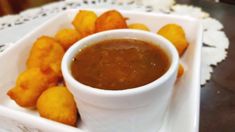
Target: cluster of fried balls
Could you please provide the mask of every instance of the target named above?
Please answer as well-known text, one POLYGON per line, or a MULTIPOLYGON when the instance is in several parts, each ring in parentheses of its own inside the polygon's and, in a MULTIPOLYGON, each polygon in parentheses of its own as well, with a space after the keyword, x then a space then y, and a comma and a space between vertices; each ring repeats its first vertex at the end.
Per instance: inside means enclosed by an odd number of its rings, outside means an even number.
MULTIPOLYGON (((80 10, 76 15, 72 23, 74 29, 69 28, 61 29, 56 33, 54 37, 44 36, 39 37, 34 43, 26 63, 27 67, 17 78, 15 86, 8 91, 8 96, 12 99, 19 105, 23 107, 30 108, 36 108, 41 116, 42 117, 56 121, 73 126, 76 126, 77 122, 78 114, 75 102, 72 94, 69 92, 64 83, 61 71, 61 64, 62 58, 66 50, 72 45, 76 42, 85 37, 93 34, 99 32, 116 29, 135 29, 139 30, 150 31, 146 25, 140 23, 136 23, 127 25, 126 21, 127 19, 123 17, 121 13, 115 10, 110 10, 105 12, 98 17, 95 12, 87 10, 80 10)), ((175 24, 167 24, 158 31, 157 34, 161 35, 171 41, 178 51, 179 55, 182 56, 188 45, 185 35, 184 30, 179 25, 175 24)), ((179 67, 178 77, 182 76, 184 69, 181 63, 179 67)))

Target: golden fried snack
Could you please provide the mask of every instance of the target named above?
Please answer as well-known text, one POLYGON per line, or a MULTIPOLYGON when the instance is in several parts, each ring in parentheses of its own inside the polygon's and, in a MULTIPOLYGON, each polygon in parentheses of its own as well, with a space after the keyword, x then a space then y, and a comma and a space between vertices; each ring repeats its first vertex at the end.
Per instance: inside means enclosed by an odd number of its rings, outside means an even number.
POLYGON ((92 11, 84 10, 80 10, 76 15, 73 21, 72 22, 72 23, 76 29, 81 35, 83 37, 85 37, 94 33, 95 33, 95 22, 97 18, 97 15, 92 11))
POLYGON ((184 68, 182 64, 179 64, 178 71, 177 78, 180 78, 184 73, 184 68))
POLYGON ((57 87, 53 87, 49 88, 45 91, 42 94, 39 98, 37 102, 37 108, 39 112, 40 116, 44 117, 45 118, 60 122, 66 124, 70 125, 75 126, 77 121, 77 110, 75 102, 72 95, 67 89, 66 87, 59 86, 57 87))
POLYGON ((54 39, 50 37, 45 36, 41 36, 43 37, 38 38, 36 42, 34 44, 30 52, 29 59, 28 57, 27 64, 27 68, 38 67, 39 67, 45 71, 54 71, 58 76, 62 77, 61 70, 61 61, 64 54, 64 50, 62 46, 54 39))
POLYGON ((28 69, 19 75, 16 82, 16 86, 9 90, 7 94, 12 99, 18 104, 23 107, 34 107, 36 106, 36 102, 41 93, 50 86, 52 86, 56 85, 58 80, 57 79, 53 73, 54 72, 48 72, 45 74, 39 69, 41 68, 31 68, 29 69, 28 69))
POLYGON ((114 10, 110 10, 108 11, 107 11, 100 15, 97 19, 95 23, 95 26, 96 32, 107 31, 105 30, 120 29, 127 28, 126 20, 125 19, 118 11, 114 10))
POLYGON ((139 30, 150 31, 150 29, 145 25, 141 23, 135 23, 128 25, 128 28, 131 29, 135 29, 139 30))
POLYGON ((158 31, 158 34, 164 37, 173 43, 173 44, 176 48, 180 56, 182 56, 186 49, 187 49, 188 45, 188 43, 186 39, 185 33, 182 27, 176 24, 167 24, 158 31))
POLYGON ((65 50, 66 50, 72 45, 80 39, 81 39, 81 36, 79 32, 73 29, 68 29, 69 28, 65 29, 62 29, 57 32, 55 36, 56 39, 61 45, 64 49, 65 50))

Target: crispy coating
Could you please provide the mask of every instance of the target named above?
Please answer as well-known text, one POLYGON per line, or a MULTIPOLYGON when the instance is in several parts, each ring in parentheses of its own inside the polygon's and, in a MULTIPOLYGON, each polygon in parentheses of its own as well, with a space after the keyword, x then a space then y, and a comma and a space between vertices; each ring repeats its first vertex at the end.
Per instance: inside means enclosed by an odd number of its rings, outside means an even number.
POLYGON ((46 74, 41 71, 40 68, 30 68, 25 71, 18 76, 15 87, 14 87, 7 92, 8 96, 12 99, 18 104, 23 107, 34 107, 36 106, 36 102, 41 93, 50 86, 52 86, 56 85, 58 81, 56 77, 55 76, 54 72, 47 72, 46 74))
POLYGON ((150 31, 150 30, 145 24, 139 23, 135 23, 128 25, 128 28, 131 29, 135 29, 139 30, 150 31))
POLYGON ((72 22, 72 23, 76 29, 81 35, 83 37, 85 37, 94 33, 95 33, 95 22, 97 18, 97 14, 96 16, 95 12, 86 10, 80 10, 76 15, 72 22))
POLYGON ((108 11, 107 11, 100 15, 97 19, 95 23, 95 26, 96 32, 107 31, 105 30, 120 29, 127 28, 126 20, 121 14, 121 13, 115 10, 110 10, 108 11))
POLYGON ((73 29, 71 29, 65 28, 67 29, 62 29, 57 32, 55 36, 56 39, 61 45, 64 49, 65 50, 66 50, 76 42, 80 39, 81 39, 81 36, 79 32, 73 29))
POLYGON ((182 76, 184 73, 184 68, 182 64, 179 64, 177 78, 183 77, 182 76))
POLYGON ((158 34, 161 35, 173 43, 173 44, 176 48, 180 56, 182 56, 186 49, 187 49, 188 45, 188 43, 186 39, 185 33, 183 29, 180 25, 174 24, 167 24, 158 31, 158 34))
POLYGON ((53 87, 49 88, 45 91, 42 94, 39 98, 37 102, 37 108, 41 116, 45 118, 60 122, 66 124, 70 125, 75 126, 77 121, 77 110, 75 102, 72 95, 67 89, 66 87, 59 86, 57 87, 53 87))
POLYGON ((31 50, 29 57, 27 61, 27 68, 38 67, 39 67, 45 71, 54 71, 58 76, 62 77, 61 70, 61 64, 62 58, 64 54, 64 50, 62 46, 54 39, 50 37, 45 36, 41 36, 43 37, 38 38, 34 44, 31 50))

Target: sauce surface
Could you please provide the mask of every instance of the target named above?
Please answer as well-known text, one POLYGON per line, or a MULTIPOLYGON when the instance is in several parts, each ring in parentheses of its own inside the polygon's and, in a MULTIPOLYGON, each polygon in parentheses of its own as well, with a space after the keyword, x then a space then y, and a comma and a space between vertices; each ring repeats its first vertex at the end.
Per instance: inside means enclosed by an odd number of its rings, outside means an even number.
POLYGON ((159 47, 149 43, 143 41, 132 39, 115 39, 113 40, 108 40, 100 42, 84 48, 74 57, 71 66, 72 74, 75 79, 81 83, 96 88, 100 89, 113 90, 121 90, 133 88, 145 85, 157 79, 163 75, 167 71, 169 67, 169 60, 165 52, 159 47))

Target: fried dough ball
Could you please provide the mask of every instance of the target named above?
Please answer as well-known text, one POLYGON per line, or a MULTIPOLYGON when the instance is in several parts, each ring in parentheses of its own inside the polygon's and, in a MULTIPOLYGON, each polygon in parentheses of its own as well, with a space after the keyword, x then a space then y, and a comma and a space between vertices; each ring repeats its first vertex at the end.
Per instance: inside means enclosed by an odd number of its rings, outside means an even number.
POLYGON ((173 44, 176 48, 180 56, 182 56, 186 49, 187 49, 188 45, 188 43, 186 39, 185 33, 183 29, 180 25, 174 24, 167 24, 158 31, 158 34, 164 37, 173 43, 173 44))
POLYGON ((95 12, 86 10, 80 10, 76 15, 73 21, 72 22, 72 23, 76 29, 81 35, 83 37, 85 37, 94 33, 95 33, 95 22, 97 18, 97 14, 96 16, 95 12))
POLYGON ((72 95, 67 89, 68 88, 61 86, 57 86, 59 87, 53 87, 49 88, 45 91, 42 94, 39 98, 37 102, 37 108, 39 112, 40 116, 44 117, 45 118, 60 122, 66 124, 73 126, 75 126, 77 121, 77 110, 75 102, 72 95))
POLYGON ((55 72, 59 77, 62 77, 61 70, 61 64, 62 58, 64 54, 64 50, 62 46, 54 39, 50 37, 45 36, 41 36, 43 37, 38 38, 34 44, 31 50, 29 57, 27 61, 27 68, 38 67, 39 67, 45 71, 51 70, 55 72))
POLYGON ((107 31, 105 30, 120 29, 127 28, 126 20, 125 19, 118 11, 114 10, 110 10, 108 11, 107 11, 100 15, 97 19, 95 23, 95 26, 96 32, 107 31))
POLYGON ((184 73, 184 68, 182 64, 179 64, 178 71, 177 78, 180 78, 184 73))
POLYGON ((48 88, 49 86, 53 86, 57 84, 58 81, 56 77, 55 76, 54 72, 51 72, 43 73, 40 68, 30 68, 25 71, 18 76, 15 87, 14 87, 7 92, 8 96, 12 99, 18 104, 23 107, 35 107, 38 98, 44 90, 48 88))
POLYGON ((131 29, 135 29, 139 30, 150 31, 150 29, 145 25, 141 23, 135 23, 128 25, 128 28, 131 29))
POLYGON ((62 29, 58 31, 55 36, 56 39, 61 45, 64 49, 65 50, 66 50, 76 42, 80 39, 81 39, 81 36, 79 32, 73 29, 62 29))

